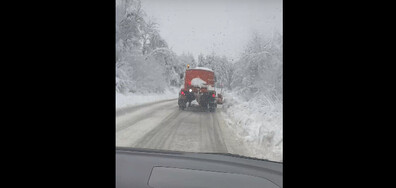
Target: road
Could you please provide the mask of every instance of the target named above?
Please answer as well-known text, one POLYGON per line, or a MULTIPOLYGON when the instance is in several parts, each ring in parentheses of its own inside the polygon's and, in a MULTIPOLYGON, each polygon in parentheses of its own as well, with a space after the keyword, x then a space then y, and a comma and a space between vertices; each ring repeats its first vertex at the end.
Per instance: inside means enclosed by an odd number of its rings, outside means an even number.
POLYGON ((219 105, 216 112, 208 112, 201 109, 197 104, 185 110, 179 110, 176 99, 173 100, 168 100, 132 107, 122 109, 116 111, 116 146, 124 146, 129 147, 159 149, 181 151, 202 152, 239 153, 235 147, 230 145, 238 145, 229 131, 224 124, 220 113, 221 105, 219 105))

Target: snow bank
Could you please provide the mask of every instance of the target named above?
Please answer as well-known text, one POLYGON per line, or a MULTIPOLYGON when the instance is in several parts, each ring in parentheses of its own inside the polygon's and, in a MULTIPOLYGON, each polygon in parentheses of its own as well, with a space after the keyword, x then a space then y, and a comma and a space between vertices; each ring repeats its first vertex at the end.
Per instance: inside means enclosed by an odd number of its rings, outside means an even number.
POLYGON ((282 118, 282 100, 275 101, 268 99, 265 95, 258 96, 254 96, 248 100, 244 100, 236 94, 231 92, 225 92, 223 93, 225 101, 222 108, 223 118, 224 116, 226 125, 244 142, 246 151, 247 153, 243 155, 276 161, 282 161, 283 157, 282 153, 283 141, 283 136, 282 129, 283 125, 282 118))
POLYGON ((175 99, 178 97, 178 93, 179 89, 175 88, 171 88, 162 93, 152 93, 144 94, 130 93, 124 94, 117 92, 116 93, 116 109, 123 108, 121 107, 133 106, 142 104, 147 103, 164 100, 171 99, 175 99))
POLYGON ((203 80, 199 78, 193 78, 191 81, 191 85, 197 87, 206 87, 206 82, 203 80))

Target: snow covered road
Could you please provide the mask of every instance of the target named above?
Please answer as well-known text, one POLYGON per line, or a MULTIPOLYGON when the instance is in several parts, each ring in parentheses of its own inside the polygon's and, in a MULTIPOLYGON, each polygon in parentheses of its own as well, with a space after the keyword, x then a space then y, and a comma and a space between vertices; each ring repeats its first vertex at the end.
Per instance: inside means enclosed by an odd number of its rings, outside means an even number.
POLYGON ((202 152, 231 153, 238 153, 242 152, 238 143, 234 140, 235 136, 225 127, 221 114, 218 112, 213 113, 204 111, 198 106, 194 105, 188 109, 183 111, 178 109, 177 100, 166 100, 139 106, 126 108, 121 110, 117 110, 116 115, 116 145, 119 146, 171 150, 181 151, 202 152))

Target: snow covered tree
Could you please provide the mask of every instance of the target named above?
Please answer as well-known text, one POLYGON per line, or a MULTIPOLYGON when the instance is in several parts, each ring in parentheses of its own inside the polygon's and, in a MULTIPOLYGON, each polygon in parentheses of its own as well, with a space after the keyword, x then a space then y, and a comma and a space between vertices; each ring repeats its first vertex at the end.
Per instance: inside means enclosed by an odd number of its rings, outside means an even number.
POLYGON ((204 67, 206 63, 205 60, 205 58, 203 54, 199 54, 198 57, 197 67, 204 67))
POLYGON ((256 33, 253 34, 251 39, 245 49, 245 51, 241 58, 235 65, 235 80, 231 86, 235 88, 241 92, 257 93, 262 93, 275 98, 281 97, 282 91, 283 66, 282 61, 282 35, 278 32, 275 31, 271 37, 263 37, 256 33))
POLYGON ((191 53, 184 53, 178 56, 181 65, 182 63, 185 68, 188 65, 190 65, 191 68, 195 67, 199 66, 198 65, 193 56, 191 53))
POLYGON ((181 70, 177 56, 168 48, 166 41, 160 36, 157 23, 147 19, 146 15, 141 6, 140 0, 117 0, 116 3, 116 86, 116 92, 161 92, 169 86, 176 86, 181 82, 177 72, 181 70))

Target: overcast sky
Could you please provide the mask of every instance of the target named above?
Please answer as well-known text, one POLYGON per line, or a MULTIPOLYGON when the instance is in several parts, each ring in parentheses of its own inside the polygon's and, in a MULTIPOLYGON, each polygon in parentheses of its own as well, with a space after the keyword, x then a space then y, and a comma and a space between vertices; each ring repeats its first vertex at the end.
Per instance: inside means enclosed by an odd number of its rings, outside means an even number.
POLYGON ((143 9, 146 13, 148 17, 158 23, 161 36, 165 39, 170 47, 179 55, 185 52, 189 52, 193 54, 196 59, 199 53, 206 55, 213 51, 217 54, 226 56, 230 59, 237 59, 242 52, 250 36, 253 32, 257 32, 263 35, 270 35, 275 29, 282 33, 282 0, 141 0, 143 9))

